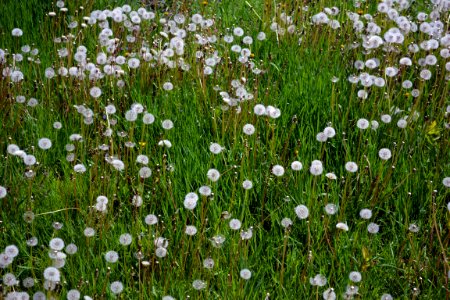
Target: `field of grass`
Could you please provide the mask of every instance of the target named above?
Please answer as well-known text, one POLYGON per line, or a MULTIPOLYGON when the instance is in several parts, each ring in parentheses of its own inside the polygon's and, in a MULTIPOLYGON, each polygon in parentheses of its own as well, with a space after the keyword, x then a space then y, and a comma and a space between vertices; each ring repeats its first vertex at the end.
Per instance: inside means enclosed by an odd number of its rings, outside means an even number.
POLYGON ((171 1, 75 0, 66 2, 1 0, 0 13, 0 299, 384 299, 450 299, 450 96, 449 0, 419 1, 277 1, 273 0, 171 1))

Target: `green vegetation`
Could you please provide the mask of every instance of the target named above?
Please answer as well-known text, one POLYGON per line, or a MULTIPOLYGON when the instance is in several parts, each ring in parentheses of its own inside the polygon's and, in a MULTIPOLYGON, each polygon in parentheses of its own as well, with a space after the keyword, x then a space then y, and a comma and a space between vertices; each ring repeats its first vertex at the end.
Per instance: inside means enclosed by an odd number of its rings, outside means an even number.
POLYGON ((450 299, 449 280, 450 207, 449 96, 450 62, 449 1, 305 1, 158 1, 78 0, 52 3, 38 0, 20 1, 3 0, 0 15, 0 298, 26 299, 76 299, 173 299, 302 299, 450 299))

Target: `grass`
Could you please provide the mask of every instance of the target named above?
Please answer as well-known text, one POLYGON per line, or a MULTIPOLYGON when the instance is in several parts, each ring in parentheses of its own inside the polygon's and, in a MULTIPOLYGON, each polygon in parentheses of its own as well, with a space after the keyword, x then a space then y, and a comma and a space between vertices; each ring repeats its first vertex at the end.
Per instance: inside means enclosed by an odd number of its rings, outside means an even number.
MULTIPOLYGON (((170 1, 154 10, 156 19, 141 22, 141 29, 133 33, 136 43, 126 41, 127 30, 122 23, 109 22, 114 36, 120 43, 114 53, 128 58, 140 57, 140 67, 134 70, 123 64, 122 89, 113 75, 91 80, 67 76, 45 77, 45 69, 78 66, 73 56, 81 44, 87 47, 87 57, 96 65, 97 53, 107 51, 99 42, 100 22, 81 28, 82 19, 96 9, 114 9, 124 1, 71 1, 65 13, 47 1, 5 1, 0 17, 0 48, 9 53, 0 69, 18 66, 25 79, 14 84, 7 75, 0 79, 0 150, 0 184, 8 193, 0 201, 0 252, 10 245, 17 245, 20 254, 0 269, 2 298, 19 291, 64 299, 72 289, 93 298, 156 299, 168 295, 180 299, 321 299, 332 287, 338 298, 376 299, 424 299, 449 299, 449 191, 443 182, 450 174, 448 116, 448 59, 439 54, 440 49, 408 53, 408 45, 430 39, 424 32, 406 34, 404 43, 394 45, 398 51, 364 50, 347 12, 362 14, 371 14, 383 33, 395 25, 371 2, 356 9, 352 3, 320 0, 309 3, 266 1, 215 1, 207 2, 170 1), (200 31, 205 36, 217 35, 217 43, 198 45, 196 34, 187 32, 182 58, 191 69, 172 68, 160 60, 144 61, 139 55, 142 44, 155 57, 169 39, 165 38, 159 18, 171 19, 178 12, 189 18, 197 12, 215 24, 200 31), (253 38, 249 60, 262 72, 256 75, 249 66, 238 61, 240 55, 229 50, 233 43, 245 47, 238 36, 232 44, 223 43, 223 36, 232 34, 237 25, 253 38), (58 237, 77 246, 78 252, 58 261, 49 256, 51 239, 58 237), (365 87, 348 82, 349 76, 364 72, 386 79, 383 87, 365 87), (341 12, 328 18, 340 21, 339 29, 311 22, 313 16, 336 4, 341 12), (141 113, 135 122, 127 121, 126 114, 136 102, 156 118, 153 124, 143 124, 141 113), (293 17, 294 33, 277 33, 269 28, 273 21, 283 25, 284 14, 293 17), (221 91, 233 96, 237 89, 253 96, 235 106, 225 104, 221 91), (22 158, 6 150, 12 143, 36 158, 37 163, 26 166, 22 158), (255 103, 280 109, 280 117, 257 116, 254 112, 255 103), (43 273, 46 268, 63 263, 59 282, 46 282, 43 273), (145 179, 138 176, 142 165, 135 162, 139 154, 147 154, 152 175, 145 179), (40 50, 36 56, 25 53, 23 62, 13 62, 11 53, 19 53, 25 44, 40 50), (378 57, 380 67, 358 71, 353 62, 378 57), (316 135, 329 125, 337 132, 324 143, 316 141, 316 135), (194 210, 185 209, 183 200, 192 191, 200 196, 194 210), (362 118, 380 123, 378 129, 358 129, 357 122, 362 118), (437 65, 418 66, 419 59, 433 53, 437 58, 437 65), (96 198, 102 194, 109 199, 105 213, 96 210, 96 198), (167 256, 157 257, 158 237, 167 239, 167 256), (219 57, 211 75, 203 74, 208 57, 219 57), (314 177, 309 170, 314 160, 321 160, 324 172, 314 177), (306 219, 299 219, 294 208, 304 204, 310 212, 306 219), (117 170, 105 157, 113 156, 125 164, 124 170, 117 170), (118 262, 108 263, 103 256, 110 250, 118 252, 118 262), (396 66, 400 72, 392 79, 384 75, 385 67, 396 66), (51 149, 42 150, 37 143, 44 136, 52 141, 51 149), (381 148, 390 148, 393 157, 382 161, 378 153, 381 148), (123 291, 115 296, 110 286, 115 280, 123 283, 123 291), (133 236, 129 246, 119 244, 119 237, 126 232, 133 236), (208 180, 207 171, 213 168, 220 172, 219 181, 208 180), (212 154, 208 147, 215 141, 224 148, 220 154, 212 154), (159 218, 156 225, 147 225, 144 218, 151 213, 159 218), (362 281, 353 283, 348 276, 353 270, 361 273, 362 281), (410 56, 413 67, 399 66, 399 58, 410 56), (238 231, 230 229, 230 219, 238 219, 243 225, 238 231), (255 134, 247 135, 242 132, 245 124, 254 124, 255 134), (356 173, 346 171, 345 164, 351 161, 359 166, 356 173), (102 95, 96 99, 89 94, 92 87, 101 87, 102 95), (310 282, 318 273, 327 279, 324 285, 310 282), (330 203, 337 205, 337 214, 327 213, 323 208, 330 203), (271 173, 276 164, 285 167, 282 177, 271 173), (423 68, 432 72, 431 80, 419 79, 423 68), (359 217, 361 209, 371 209, 371 220, 359 217), (197 233, 191 237, 184 232, 188 224, 196 227, 197 233), (249 281, 239 277, 242 268, 252 271, 249 281), (172 120, 174 128, 166 131, 161 125, 163 120, 172 120), (118 112, 107 115, 104 108, 112 102, 118 112), (212 189, 209 196, 200 195, 199 188, 206 185, 212 189), (369 233, 368 227, 370 222, 379 225, 379 233, 369 233), (13 274, 20 283, 8 285, 6 274, 13 274), (17 27, 23 30, 22 37, 12 37, 11 30, 17 27), (292 161, 301 161, 303 170, 291 170, 292 161), (206 286, 198 291, 192 283, 199 278, 206 286), (242 187, 243 180, 252 180, 253 186, 249 191, 242 187), (213 258, 214 268, 204 268, 204 259, 213 258), (24 278, 32 278, 34 287, 23 288, 24 278), (58 58, 58 49, 67 48, 69 56, 58 58), (89 227, 95 230, 94 237, 85 237, 84 230, 89 227), (391 124, 380 121, 383 113, 392 116, 391 124), (87 172, 76 173, 73 166, 83 164, 87 172), (214 242, 219 234, 226 240, 219 248, 214 242), (38 239, 36 247, 26 245, 31 236, 38 239), (160 147, 158 142, 168 139, 173 147, 160 147), (402 88, 405 79, 413 81, 412 89, 402 88), (137 207, 132 200, 138 194, 144 203, 137 207), (408 122, 406 128, 399 128, 396 123, 403 118, 408 122), (340 222, 348 225, 348 232, 335 227, 340 222), (33 107, 26 104, 31 97, 40 103, 33 107), (256 38, 260 31, 267 33, 264 42, 256 38), (165 82, 172 82, 174 90, 164 90, 165 82), (360 89, 369 93, 365 100, 358 96, 360 89), (74 133, 82 135, 82 141, 70 140, 74 133), (15 101, 20 94, 26 97, 25 104, 15 101), (242 231, 253 234, 250 239, 242 238, 242 231), (75 30, 68 27, 71 21, 79 22, 75 30), (284 228, 285 218, 290 218, 293 224, 284 228), (66 151, 66 144, 74 144, 74 151, 66 151), (54 129, 55 121, 61 122, 62 129, 54 129), (55 43, 63 35, 71 40, 55 43), (195 58, 199 50, 205 57, 195 58), (411 90, 418 89, 418 98, 411 90)), ((432 11, 428 3, 414 3, 400 14, 415 20, 419 11, 432 11)), ((448 34, 448 12, 441 12, 441 19, 448 34)), ((136 1, 130 3, 135 11, 143 4, 136 1)))

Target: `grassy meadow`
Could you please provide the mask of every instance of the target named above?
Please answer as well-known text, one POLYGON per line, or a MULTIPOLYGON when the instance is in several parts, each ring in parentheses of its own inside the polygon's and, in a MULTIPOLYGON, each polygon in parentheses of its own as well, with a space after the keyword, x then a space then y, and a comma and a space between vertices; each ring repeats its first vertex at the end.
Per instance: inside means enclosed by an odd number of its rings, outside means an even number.
POLYGON ((450 94, 450 0, 310 1, 247 0, 173 1, 74 0, 68 1, 0 1, 0 299, 326 299, 450 299, 450 94))

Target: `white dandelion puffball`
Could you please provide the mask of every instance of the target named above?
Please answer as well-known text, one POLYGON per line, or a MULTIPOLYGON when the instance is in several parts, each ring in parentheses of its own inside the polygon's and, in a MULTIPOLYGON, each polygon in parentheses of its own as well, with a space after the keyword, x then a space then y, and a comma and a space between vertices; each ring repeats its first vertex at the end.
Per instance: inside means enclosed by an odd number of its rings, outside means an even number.
POLYGON ((251 278, 252 274, 250 270, 245 268, 240 271, 240 277, 245 280, 249 280, 251 278))
POLYGON ((1 186, 0 187, 0 199, 6 197, 7 195, 7 189, 5 187, 1 186))
POLYGON ((392 156, 392 154, 390 150, 386 148, 381 148, 383 149, 380 149, 378 153, 380 158, 383 160, 387 160, 391 158, 392 156))
POLYGON ((144 220, 147 225, 154 225, 158 223, 158 218, 157 216, 153 214, 150 214, 146 216, 144 220))
POLYGON ((52 143, 50 139, 46 138, 41 138, 40 140, 39 138, 38 144, 39 148, 44 149, 42 150, 47 150, 51 148, 52 147, 52 143))
POLYGON ((274 175, 279 177, 284 175, 285 170, 284 169, 281 165, 275 165, 274 167, 273 165, 272 172, 274 175))
POLYGON ((63 249, 64 247, 64 241, 60 238, 53 238, 49 243, 49 247, 53 250, 59 251, 63 249))
POLYGON ((291 164, 291 169, 294 171, 298 171, 302 170, 303 166, 301 162, 299 161, 293 161, 291 164))
POLYGON ((193 288, 197 290, 201 290, 205 288, 206 288, 206 282, 201 280, 195 280, 192 284, 193 288))
POLYGON ((194 236, 198 231, 196 227, 192 225, 188 225, 187 227, 186 225, 185 233, 190 236, 194 236))
POLYGON ((92 87, 90 90, 90 94, 93 98, 97 98, 101 96, 102 92, 100 88, 98 87, 92 87))
POLYGON ((336 134, 336 132, 334 128, 330 127, 326 127, 323 132, 327 137, 327 138, 331 138, 335 136, 336 134))
POLYGON ((358 120, 356 125, 357 125, 358 128, 363 130, 368 128, 370 124, 370 122, 366 119, 362 118, 358 120))
POLYGON ((229 225, 232 230, 239 230, 241 227, 241 221, 237 219, 232 219, 231 221, 230 219, 229 225))
POLYGON ((372 234, 375 234, 379 232, 379 225, 375 223, 370 223, 367 228, 368 232, 372 234))
POLYGON ((223 148, 220 144, 216 143, 211 143, 210 147, 209 148, 210 151, 214 154, 218 154, 222 152, 223 148))
POLYGON ((167 254, 167 249, 163 247, 158 247, 155 251, 155 255, 160 258, 162 258, 166 256, 167 254))
POLYGON ((352 271, 351 273, 350 271, 349 278, 352 282, 357 283, 361 281, 362 277, 361 273, 356 271, 352 271))
POLYGON ((253 135, 255 131, 255 127, 251 124, 247 124, 243 126, 243 130, 244 134, 249 135, 253 135))
POLYGON ((321 161, 317 160, 313 160, 310 167, 310 173, 315 176, 321 175, 323 172, 323 166, 321 161))
POLYGON ((45 279, 52 282, 59 282, 60 280, 60 273, 58 269, 54 267, 49 267, 44 270, 44 274, 43 274, 45 279))
POLYGON ((362 219, 366 219, 367 220, 371 218, 372 216, 372 211, 369 209, 362 209, 359 214, 362 219))
POLYGON ((348 225, 344 223, 340 222, 336 224, 336 228, 344 231, 348 231, 349 229, 348 225))
POLYGON ((345 169, 349 172, 353 173, 357 172, 358 168, 358 165, 354 162, 350 162, 352 161, 345 163, 345 169))
POLYGON ((11 36, 18 37, 19 37, 23 35, 23 31, 19 28, 14 28, 11 33, 13 35, 11 36))
POLYGON ((336 205, 331 203, 330 203, 326 205, 324 209, 325 209, 325 211, 328 215, 332 215, 336 214, 338 209, 336 205))
POLYGON ((450 177, 445 177, 442 182, 445 187, 450 188, 450 177))
POLYGON ((118 261, 119 257, 117 252, 113 251, 108 251, 105 255, 105 260, 110 263, 116 263, 118 261))
POLYGON ((304 219, 308 218, 309 214, 309 212, 308 208, 304 205, 299 205, 295 207, 295 212, 299 219, 304 219))
POLYGON ((110 289, 112 293, 118 295, 116 294, 120 294, 123 290, 124 287, 123 286, 122 282, 118 281, 115 281, 110 284, 110 289))
POLYGON ((252 181, 248 180, 244 180, 242 184, 243 188, 246 190, 248 190, 252 188, 253 186, 253 185, 252 181))
POLYGON ((219 180, 220 176, 220 172, 218 170, 214 169, 209 169, 207 173, 207 175, 208 179, 212 181, 213 182, 215 182, 219 180))

